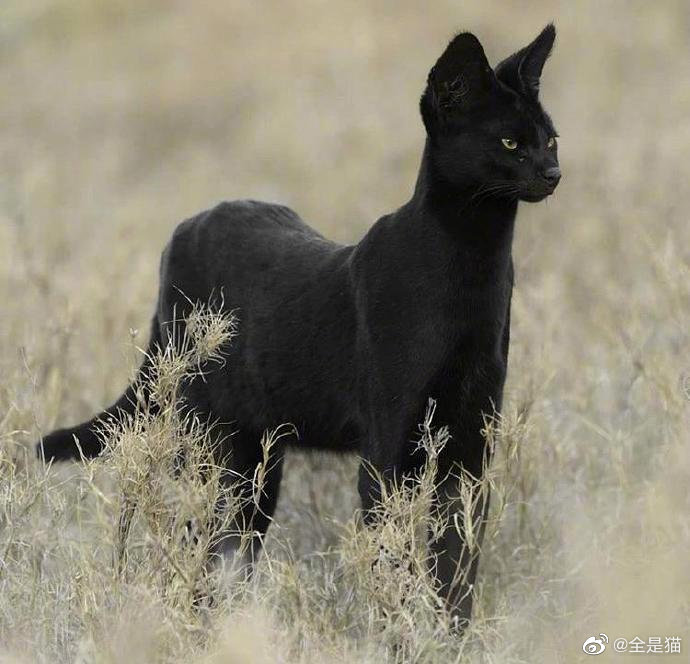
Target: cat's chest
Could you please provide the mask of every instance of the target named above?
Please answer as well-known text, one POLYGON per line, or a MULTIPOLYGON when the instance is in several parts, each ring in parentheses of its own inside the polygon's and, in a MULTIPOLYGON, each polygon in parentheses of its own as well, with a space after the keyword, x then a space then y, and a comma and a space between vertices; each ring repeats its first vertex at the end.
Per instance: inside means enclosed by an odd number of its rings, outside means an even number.
POLYGON ((495 364, 502 361, 509 317, 511 285, 505 284, 499 288, 464 290, 459 297, 448 303, 446 311, 437 321, 435 341, 428 357, 430 373, 437 376, 447 375, 453 377, 473 371, 481 372, 485 366, 491 365, 492 371, 495 364))
POLYGON ((429 371, 434 373, 445 365, 470 364, 476 361, 480 363, 482 357, 493 357, 500 353, 508 320, 510 300, 510 292, 507 287, 499 290, 463 292, 462 296, 440 303, 434 308, 421 308, 415 317, 408 321, 407 334, 409 351, 416 356, 420 364, 426 365, 429 371))
POLYGON ((456 284, 446 297, 440 316, 446 320, 447 330, 453 337, 476 337, 480 339, 489 335, 493 332, 500 332, 507 317, 512 291, 512 284, 507 279, 496 283, 479 285, 463 283, 456 284))

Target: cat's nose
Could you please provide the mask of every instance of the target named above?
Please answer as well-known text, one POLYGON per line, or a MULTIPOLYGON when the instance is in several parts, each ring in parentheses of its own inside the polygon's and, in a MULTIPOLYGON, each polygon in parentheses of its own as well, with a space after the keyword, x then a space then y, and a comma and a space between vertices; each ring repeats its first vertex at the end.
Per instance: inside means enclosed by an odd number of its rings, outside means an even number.
POLYGON ((542 176, 546 181, 549 185, 555 187, 561 179, 561 170, 557 167, 548 168, 542 172, 542 176))

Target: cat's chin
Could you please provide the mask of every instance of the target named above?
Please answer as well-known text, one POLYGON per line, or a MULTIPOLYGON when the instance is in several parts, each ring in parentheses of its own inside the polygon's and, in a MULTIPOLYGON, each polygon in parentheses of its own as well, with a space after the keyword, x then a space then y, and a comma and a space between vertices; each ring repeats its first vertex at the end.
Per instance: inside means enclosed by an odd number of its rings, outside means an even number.
POLYGON ((544 200, 554 192, 546 192, 544 193, 524 193, 519 196, 519 200, 524 202, 535 203, 540 202, 544 200))

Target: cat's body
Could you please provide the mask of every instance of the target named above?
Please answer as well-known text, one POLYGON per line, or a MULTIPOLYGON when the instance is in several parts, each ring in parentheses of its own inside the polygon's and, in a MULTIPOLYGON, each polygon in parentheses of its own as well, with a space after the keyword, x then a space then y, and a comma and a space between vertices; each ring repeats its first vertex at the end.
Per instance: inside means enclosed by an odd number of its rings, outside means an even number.
POLYGON ((355 362, 351 352, 356 342, 355 302, 350 285, 350 266, 354 247, 342 247, 323 238, 285 207, 253 201, 226 202, 179 225, 164 253, 161 266, 163 286, 160 293, 158 321, 172 320, 173 307, 180 313, 189 307, 185 299, 206 301, 213 290, 236 312, 240 332, 225 354, 225 369, 212 372, 196 387, 195 404, 202 400, 204 409, 224 421, 236 421, 239 436, 251 431, 258 438, 264 430, 289 422, 297 427, 300 445, 344 449, 358 446, 352 435, 346 442, 347 430, 355 431, 354 413, 350 403, 356 392, 355 362), (316 392, 321 396, 318 400, 311 397, 316 392))
MULTIPOLYGON (((439 501, 453 509, 454 484, 442 478, 460 467, 479 477, 486 447, 481 432, 484 416, 500 409, 507 364, 510 306, 513 278, 511 249, 518 199, 540 200, 554 190, 558 180, 553 127, 537 101, 538 78, 556 34, 550 25, 532 44, 499 65, 495 74, 488 66, 479 42, 466 32, 456 37, 433 69, 421 106, 428 135, 414 196, 399 210, 378 220, 358 244, 345 247, 326 240, 286 207, 250 201, 226 202, 179 225, 162 256, 159 301, 152 329, 152 351, 167 338, 171 321, 189 309, 191 302, 221 294, 226 307, 237 312, 241 332, 228 351, 225 365, 187 386, 187 402, 217 425, 232 471, 251 475, 261 456, 259 441, 263 431, 290 422, 299 434, 281 442, 305 447, 355 451, 388 481, 416 469, 424 458, 414 447, 428 398, 437 400, 435 423, 448 426, 452 437, 439 458, 439 501)), ((463 586, 451 583, 457 565, 470 562, 460 554, 463 533, 452 526, 434 547, 439 559, 435 572, 450 608, 468 620, 476 560, 463 586)), ((77 456, 73 433, 88 456, 100 452, 95 419, 73 429, 56 431, 42 442, 46 459, 77 456)), ((259 510, 247 516, 257 531, 265 533, 278 496, 283 452, 281 448, 259 510)), ((360 472, 359 489, 366 512, 381 491, 368 469, 360 472)), ((131 409, 131 389, 106 413, 131 409)))

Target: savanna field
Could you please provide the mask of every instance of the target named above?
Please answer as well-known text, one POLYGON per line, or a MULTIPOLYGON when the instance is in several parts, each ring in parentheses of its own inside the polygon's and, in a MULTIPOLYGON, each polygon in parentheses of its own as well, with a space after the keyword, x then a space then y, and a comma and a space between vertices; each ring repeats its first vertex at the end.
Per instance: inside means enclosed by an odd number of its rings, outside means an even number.
MULTIPOLYGON (((583 641, 604 632, 611 641, 597 661, 686 662, 690 651, 690 70, 690 7, 686 1, 528 2, 219 2, 68 0, 4 0, 0 13, 0 662, 193 662, 242 663, 416 662, 561 663, 588 661, 583 641), (425 138, 417 107, 428 69, 457 29, 470 29, 480 37, 492 64, 529 42, 550 19, 558 26, 557 44, 542 76, 542 99, 558 130, 563 181, 553 197, 538 205, 521 204, 517 219, 510 361, 503 418, 487 428, 497 454, 491 471, 492 505, 481 559, 473 624, 462 636, 451 632, 428 587, 417 533, 425 527, 429 476, 422 476, 417 491, 399 490, 381 507, 383 528, 366 532, 357 526, 356 458, 289 453, 279 506, 255 578, 227 584, 203 564, 203 540, 185 541, 185 521, 203 520, 216 496, 193 472, 173 472, 175 449, 204 437, 201 428, 178 421, 173 387, 202 361, 222 361, 222 343, 243 327, 201 311, 186 355, 161 358, 158 375, 161 399, 171 406, 158 418, 141 417, 112 433, 105 459, 48 468, 34 458, 33 444, 42 433, 86 419, 118 397, 140 363, 156 295, 160 251, 178 222, 224 199, 255 198, 288 204, 323 234, 342 242, 356 242, 378 217, 409 200, 425 138), (681 653, 615 653, 615 638, 665 644, 667 637, 680 637, 681 653)), ((429 449, 443 441, 442 423, 431 419, 420 433, 429 449)), ((189 465, 206 463, 203 444, 189 465)))

